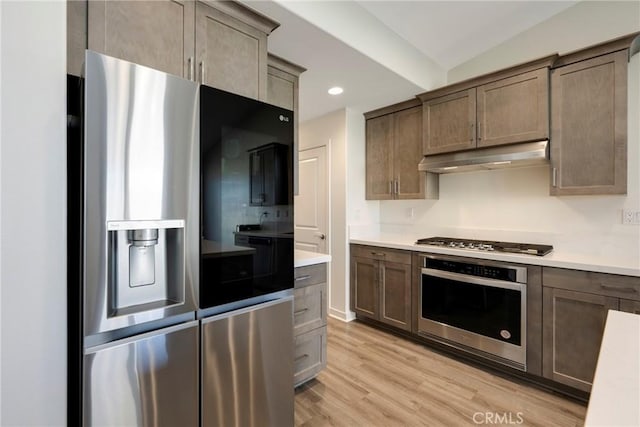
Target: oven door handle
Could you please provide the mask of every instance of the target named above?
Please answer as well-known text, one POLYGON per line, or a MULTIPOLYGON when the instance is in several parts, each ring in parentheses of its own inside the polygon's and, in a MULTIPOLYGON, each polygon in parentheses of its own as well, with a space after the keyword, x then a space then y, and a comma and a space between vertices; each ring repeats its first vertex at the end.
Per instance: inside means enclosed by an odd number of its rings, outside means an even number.
POLYGON ((481 278, 474 276, 426 268, 422 268, 421 271, 423 275, 441 278, 456 281, 458 282, 474 284, 483 286, 496 287, 506 289, 510 289, 518 291, 521 291, 526 288, 526 284, 491 279, 481 278))

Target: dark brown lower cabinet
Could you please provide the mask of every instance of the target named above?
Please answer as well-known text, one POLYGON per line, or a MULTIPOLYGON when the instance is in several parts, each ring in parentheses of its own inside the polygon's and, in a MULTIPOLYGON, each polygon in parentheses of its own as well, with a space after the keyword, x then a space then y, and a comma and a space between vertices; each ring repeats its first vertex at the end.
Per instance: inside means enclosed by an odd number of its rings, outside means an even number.
POLYGON ((608 309, 618 309, 618 298, 555 288, 543 287, 543 375, 550 379, 584 391, 590 391, 594 375, 608 309))
POLYGON ((625 299, 620 299, 619 308, 620 311, 636 314, 640 314, 640 301, 631 300, 625 299))
POLYGON ((590 391, 600 349, 607 313, 610 309, 636 313, 640 313, 640 277, 626 276, 549 267, 543 267, 543 376, 550 379, 584 391, 590 391))
POLYGON ((358 316, 362 316, 377 320, 407 331, 411 331, 411 252, 405 251, 390 250, 374 247, 351 245, 351 308, 358 316))

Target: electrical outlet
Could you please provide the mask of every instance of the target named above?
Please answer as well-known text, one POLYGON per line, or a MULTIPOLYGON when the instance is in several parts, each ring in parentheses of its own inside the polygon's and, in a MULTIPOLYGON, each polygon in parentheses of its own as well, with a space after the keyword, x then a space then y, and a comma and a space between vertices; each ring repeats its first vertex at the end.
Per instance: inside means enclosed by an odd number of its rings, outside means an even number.
POLYGON ((623 210, 622 215, 622 224, 631 225, 640 225, 640 211, 637 211, 623 210))

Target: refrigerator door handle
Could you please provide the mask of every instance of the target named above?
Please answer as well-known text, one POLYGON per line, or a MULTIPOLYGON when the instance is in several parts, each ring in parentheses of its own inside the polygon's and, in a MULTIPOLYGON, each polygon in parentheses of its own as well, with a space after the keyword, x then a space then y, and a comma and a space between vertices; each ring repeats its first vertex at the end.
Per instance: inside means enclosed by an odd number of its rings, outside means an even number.
POLYGON ((84 352, 85 355, 93 354, 106 349, 125 345, 145 339, 161 335, 164 335, 193 327, 199 325, 197 320, 187 322, 161 329, 151 331, 146 333, 140 334, 114 341, 86 348, 84 352))
POLYGON ((276 299, 267 301, 263 303, 248 306, 243 308, 204 318, 201 321, 203 325, 210 323, 217 320, 228 318, 240 315, 249 312, 279 304, 288 301, 293 301, 293 295, 288 295, 290 296, 280 297, 276 299))

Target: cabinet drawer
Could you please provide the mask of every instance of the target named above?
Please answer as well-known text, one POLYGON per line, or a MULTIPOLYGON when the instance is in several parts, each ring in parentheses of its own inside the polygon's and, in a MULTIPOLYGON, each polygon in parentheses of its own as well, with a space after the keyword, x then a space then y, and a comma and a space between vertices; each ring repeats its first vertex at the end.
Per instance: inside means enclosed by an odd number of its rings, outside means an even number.
POLYGON ((297 386, 318 374, 326 365, 326 326, 325 326, 300 335, 294 338, 294 384, 297 386))
POLYGON ((295 277, 295 283, 294 287, 299 288, 307 286, 326 282, 326 266, 325 262, 320 264, 312 265, 301 267, 296 268, 294 273, 295 277))
POLYGON ((554 268, 543 268, 543 285, 549 287, 572 290, 632 300, 640 301, 640 278, 638 277, 616 275, 583 271, 554 268))
POLYGON ((365 246, 351 245, 351 256, 381 260, 398 263, 411 265, 411 252, 407 251, 397 250, 371 246, 365 246))
POLYGON ((297 335, 311 330, 326 325, 326 284, 322 283, 320 284, 308 286, 294 290, 294 334, 297 335))

